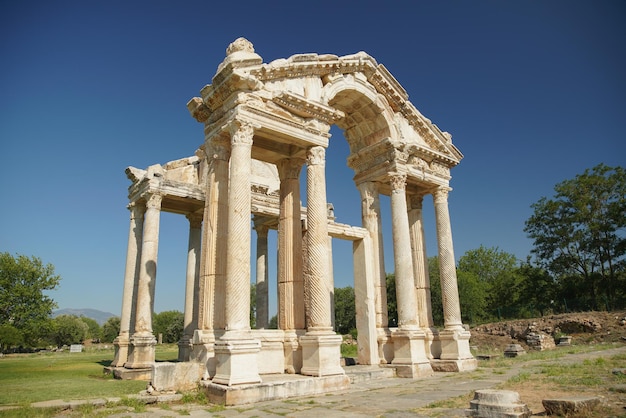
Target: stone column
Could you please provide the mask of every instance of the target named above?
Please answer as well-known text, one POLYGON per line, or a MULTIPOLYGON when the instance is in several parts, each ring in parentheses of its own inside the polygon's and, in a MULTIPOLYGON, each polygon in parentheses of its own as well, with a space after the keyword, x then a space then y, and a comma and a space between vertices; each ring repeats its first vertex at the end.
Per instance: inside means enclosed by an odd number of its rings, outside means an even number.
POLYGON ((198 289, 199 268, 200 260, 201 234, 202 215, 194 214, 188 214, 187 217, 190 223, 188 249, 185 296, 184 323, 183 335, 178 344, 179 348, 178 361, 189 361, 190 357, 192 338, 197 325, 194 320, 194 306, 198 299, 197 293, 198 289))
POLYGON ((331 299, 332 291, 329 276, 327 207, 326 196, 325 165, 325 149, 319 145, 309 149, 307 157, 307 256, 309 277, 307 281, 308 290, 307 325, 307 334, 300 339, 303 352, 303 365, 301 373, 307 375, 320 376, 345 374, 340 365, 340 351, 341 337, 332 331, 331 306, 331 299))
POLYGON ((162 196, 158 194, 149 194, 147 198, 141 250, 141 260, 139 278, 136 296, 136 308, 134 332, 131 338, 132 347, 128 361, 125 365, 126 368, 146 368, 151 367, 155 359, 155 351, 156 340, 152 331, 152 316, 153 298, 156 280, 160 214, 162 196))
POLYGON ((393 335, 394 345, 394 357, 392 364, 398 365, 397 370, 398 375, 402 377, 416 377, 432 374, 432 369, 425 353, 425 334, 419 327, 417 312, 417 299, 414 279, 409 226, 407 210, 406 187, 406 174, 395 174, 390 176, 391 192, 392 234, 393 239, 397 306, 398 312, 398 331, 393 335))
POLYGON ((205 380, 215 374, 216 362, 214 348, 216 330, 224 329, 224 285, 226 258, 226 246, 217 244, 226 242, 227 230, 227 210, 230 145, 228 137, 213 137, 205 146, 207 161, 207 169, 205 193, 205 204, 202 231, 202 242, 197 310, 197 328, 194 332, 193 343, 192 360, 206 365, 205 380))
POLYGON ((249 313, 250 305, 250 248, 251 240, 250 215, 251 193, 250 187, 251 167, 251 152, 254 130, 253 126, 236 121, 230 126, 231 138, 231 154, 229 170, 228 209, 228 235, 226 241, 227 254, 226 267, 225 308, 225 334, 214 344, 217 363, 214 383, 230 385, 249 383, 257 383, 261 381, 258 371, 257 354, 260 350, 260 342, 251 338, 249 313))
POLYGON ((413 259, 413 267, 417 300, 417 304, 419 324, 426 334, 426 353, 428 358, 433 358, 431 347, 435 337, 430 294, 430 282, 428 270, 428 261, 426 253, 425 238, 422 212, 423 194, 414 194, 409 196, 408 211, 412 253, 413 259))
POLYGON ((357 185, 361 196, 362 224, 369 232, 373 254, 373 272, 375 280, 374 286, 375 294, 375 304, 378 353, 382 363, 390 362, 393 357, 393 347, 390 343, 390 333, 388 327, 388 319, 386 285, 386 274, 384 262, 384 250, 382 232, 382 221, 380 203, 380 197, 377 183, 373 182, 364 182, 357 185))
POLYGON ((119 336, 114 340, 115 354, 114 360, 111 364, 112 367, 123 367, 128 359, 128 352, 131 334, 135 331, 131 329, 131 324, 134 324, 134 313, 136 292, 136 288, 138 283, 144 215, 146 209, 144 204, 134 202, 127 205, 130 212, 130 224, 128 240, 126 263, 124 281, 122 307, 119 336))
POLYGON ((444 321, 444 330, 440 332, 441 348, 441 360, 451 360, 455 362, 459 370, 475 369, 476 361, 471 354, 469 346, 470 333, 464 330, 462 324, 452 237, 448 203, 448 188, 440 187, 434 193, 434 201, 438 243, 440 276, 444 321))
POLYGON ((297 333, 305 328, 303 265, 302 248, 302 232, 300 186, 299 177, 304 160, 295 158, 280 160, 277 165, 280 179, 280 192, 278 238, 278 320, 279 328, 285 331, 284 347, 285 363, 285 370, 289 373, 298 373, 302 366, 302 353, 299 346, 297 333))
POLYGON ((268 232, 269 228, 265 225, 255 225, 255 229, 257 234, 256 269, 256 327, 259 329, 264 329, 268 327, 269 319, 268 288, 269 265, 268 264, 268 232))

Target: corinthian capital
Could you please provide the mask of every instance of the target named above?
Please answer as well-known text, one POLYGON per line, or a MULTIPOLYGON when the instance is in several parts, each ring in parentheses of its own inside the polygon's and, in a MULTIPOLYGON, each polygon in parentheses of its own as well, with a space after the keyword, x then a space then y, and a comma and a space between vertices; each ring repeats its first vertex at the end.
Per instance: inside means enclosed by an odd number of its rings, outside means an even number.
POLYGON ((448 194, 451 189, 446 187, 438 187, 433 194, 434 199, 434 203, 443 203, 447 202, 448 198, 448 194))
POLYGON ((252 145, 253 141, 254 129, 254 125, 244 122, 236 121, 229 125, 229 129, 231 136, 231 146, 242 145, 252 145))
POLYGON ((281 180, 288 179, 298 179, 303 165, 305 161, 303 159, 295 158, 288 158, 280 160, 277 164, 278 171, 281 180))
POLYGON ((162 197, 160 194, 156 193, 152 193, 147 196, 146 201, 146 207, 149 209, 155 209, 160 210, 161 208, 162 197))
POLYGON ((307 153, 307 165, 325 165, 325 148, 321 146, 314 146, 309 149, 307 153))
POLYGON ((407 178, 406 174, 401 174, 397 173, 399 174, 394 174, 390 175, 390 185, 392 189, 392 192, 401 192, 405 191, 406 185, 406 178, 407 178))

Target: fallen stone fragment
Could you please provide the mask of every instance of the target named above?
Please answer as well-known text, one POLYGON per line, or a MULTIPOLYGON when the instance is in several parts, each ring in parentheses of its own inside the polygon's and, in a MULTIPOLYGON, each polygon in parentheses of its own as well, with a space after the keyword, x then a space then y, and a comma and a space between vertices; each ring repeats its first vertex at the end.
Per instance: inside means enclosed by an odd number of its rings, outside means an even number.
POLYGON ((613 374, 616 375, 622 375, 626 374, 626 368, 614 368, 612 371, 613 374))
POLYGON ((531 417, 531 412, 527 405, 522 403, 517 392, 505 390, 497 390, 488 389, 484 390, 476 390, 474 398, 470 403, 470 409, 466 409, 466 415, 471 417, 492 418, 498 418, 502 417, 511 418, 526 418, 531 417))
POLYGON ((566 398, 548 399, 542 400, 542 404, 545 410, 547 415, 557 415, 561 416, 571 414, 591 411, 601 403, 601 398, 597 397, 568 397, 566 398))
POLYGON ((504 352, 504 356, 507 357, 515 357, 526 354, 526 352, 520 344, 510 344, 505 348, 504 352))

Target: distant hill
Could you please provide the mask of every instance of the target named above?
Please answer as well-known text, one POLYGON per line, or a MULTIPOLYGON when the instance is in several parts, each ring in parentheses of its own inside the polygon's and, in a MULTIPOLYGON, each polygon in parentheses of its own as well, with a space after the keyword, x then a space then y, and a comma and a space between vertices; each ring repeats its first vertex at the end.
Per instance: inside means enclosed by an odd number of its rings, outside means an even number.
POLYGON ((67 308, 53 311, 51 316, 54 317, 62 315, 74 315, 79 317, 82 316, 95 320, 99 325, 103 325, 110 317, 119 316, 109 312, 105 312, 93 309, 86 308, 78 309, 67 308))

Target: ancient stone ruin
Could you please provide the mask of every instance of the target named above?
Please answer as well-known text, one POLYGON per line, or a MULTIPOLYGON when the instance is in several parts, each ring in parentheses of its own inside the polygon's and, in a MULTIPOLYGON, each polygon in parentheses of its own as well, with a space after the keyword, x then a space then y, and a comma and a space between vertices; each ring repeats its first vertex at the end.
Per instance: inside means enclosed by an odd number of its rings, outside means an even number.
POLYGON ((308 376, 296 391, 272 389, 247 400, 299 394, 344 388, 349 382, 340 363, 341 336, 332 331, 333 280, 330 238, 352 241, 358 336, 358 364, 395 368, 398 376, 414 378, 439 370, 470 371, 477 366, 469 347, 470 334, 462 327, 448 201, 450 170, 463 159, 447 132, 443 132, 412 105, 405 91, 384 66, 363 52, 348 56, 301 54, 264 64, 250 42, 240 37, 227 48, 227 55, 211 81, 187 105, 190 113, 204 128, 204 141, 192 157, 142 169, 128 167, 130 224, 120 330, 113 365, 121 377, 155 378, 155 341, 151 323, 156 276, 160 213, 164 211, 183 215, 189 219, 189 241, 186 279, 184 336, 179 343, 179 362, 198 364, 199 375, 214 394, 247 387, 259 388, 280 376, 291 379, 308 376), (326 197, 325 153, 329 144, 331 124, 342 128, 350 149, 348 163, 361 196, 362 227, 337 223, 326 197), (439 331, 433 325, 422 219, 422 199, 430 193, 434 200, 445 327, 439 331), (398 312, 397 328, 388 326, 380 203, 380 194, 390 196, 394 263, 398 312), (268 329, 267 230, 278 230, 278 329, 268 329), (257 330, 249 327, 252 221, 256 232, 257 330), (301 192, 299 178, 303 166, 306 170, 306 190, 301 192), (301 207, 301 193, 306 193, 307 207, 301 207))

